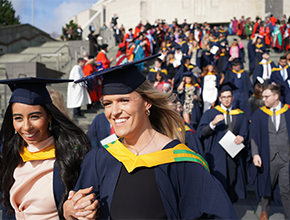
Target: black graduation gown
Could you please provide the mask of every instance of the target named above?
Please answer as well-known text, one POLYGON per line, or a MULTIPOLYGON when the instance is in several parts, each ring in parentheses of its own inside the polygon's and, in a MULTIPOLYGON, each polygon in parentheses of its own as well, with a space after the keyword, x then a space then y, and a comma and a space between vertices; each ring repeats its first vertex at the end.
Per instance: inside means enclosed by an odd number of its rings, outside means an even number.
MULTIPOLYGON (((262 78, 264 69, 263 66, 262 62, 261 64, 260 62, 259 65, 255 67, 253 74, 253 78, 252 83, 253 81, 253 88, 254 86, 254 85, 258 76, 262 78)), ((271 61, 270 66, 271 64, 271 70, 268 71, 270 71, 269 73, 271 76, 271 72, 272 68, 275 68, 276 67, 275 63, 271 61)))
MULTIPOLYGON (((262 160, 262 167, 260 168, 255 166, 252 161, 249 167, 250 182, 254 182, 256 195, 257 199, 260 199, 260 197, 273 197, 274 201, 281 204, 281 200, 279 192, 279 188, 278 183, 274 190, 273 195, 272 193, 270 175, 270 164, 269 139, 269 135, 268 126, 269 120, 268 120, 270 116, 264 112, 260 108, 254 112, 250 126, 250 140, 253 139, 258 147, 259 154, 262 160)), ((285 115, 286 122, 288 134, 290 140, 290 109, 284 113, 285 115)))
POLYGON ((252 41, 251 39, 248 43, 248 48, 249 64, 249 70, 251 74, 252 74, 256 66, 256 62, 257 58, 258 55, 258 61, 260 62, 262 59, 262 55, 263 54, 259 53, 257 56, 256 51, 255 51, 257 48, 263 50, 261 51, 265 51, 265 44, 263 44, 263 42, 261 47, 257 47, 256 45, 252 45, 252 41))
POLYGON ((110 135, 110 133, 111 129, 110 124, 106 117, 104 113, 100 113, 102 114, 97 115, 91 124, 88 130, 87 135, 89 137, 91 144, 92 148, 97 148, 102 146, 100 142, 102 140, 110 135))
MULTIPOLYGON (((284 83, 287 81, 284 81, 281 75, 280 68, 276 67, 278 68, 273 68, 269 83, 271 83, 270 84, 274 82, 275 83, 280 87, 281 96, 280 97, 280 101, 283 103, 285 103, 285 99, 287 91, 288 91, 287 84, 284 83)), ((288 78, 290 77, 290 69, 288 66, 287 70, 288 78)))
MULTIPOLYGON (((230 201, 219 181, 210 174, 204 167, 197 163, 191 162, 175 162, 155 166, 155 173, 156 181, 168 219, 196 219, 200 217, 205 218, 238 219, 230 201)), ((122 164, 104 148, 95 148, 87 154, 83 161, 81 172, 75 190, 82 189, 88 187, 93 186, 93 192, 96 193, 100 206, 100 219, 110 219, 110 213, 111 203, 118 180, 122 164)), ((168 144, 165 149, 173 148, 176 144, 168 144)))
MULTIPOLYGON (((209 127, 210 122, 214 119, 217 114, 224 114, 216 109, 210 109, 204 113, 202 117, 197 130, 197 134, 204 144, 204 152, 205 158, 209 165, 212 174, 221 182, 225 189, 227 189, 227 171, 226 152, 219 143, 220 139, 224 136, 227 131, 227 126, 223 120, 216 125, 215 130, 211 130, 210 135, 206 135, 202 132, 205 127, 209 127)), ((246 184, 245 165, 246 157, 248 149, 246 147, 236 156, 239 162, 239 166, 237 168, 237 181, 235 187, 235 191, 239 199, 245 199, 247 195, 246 184)), ((241 135, 244 139, 244 145, 247 141, 248 135, 248 123, 246 118, 244 114, 239 114, 237 115, 232 115, 232 121, 233 133, 236 135, 241 135)))

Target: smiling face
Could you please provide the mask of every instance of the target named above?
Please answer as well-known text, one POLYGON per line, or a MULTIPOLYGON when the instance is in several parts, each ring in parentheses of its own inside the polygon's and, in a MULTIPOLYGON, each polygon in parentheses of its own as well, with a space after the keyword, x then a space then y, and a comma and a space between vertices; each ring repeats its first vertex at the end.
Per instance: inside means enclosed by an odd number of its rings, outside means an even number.
POLYGON ((114 128, 115 132, 119 137, 130 138, 137 136, 142 132, 144 127, 149 123, 149 119, 145 112, 147 110, 151 107, 151 104, 143 99, 137 92, 133 91, 132 93, 121 95, 103 95, 103 103, 105 110, 105 115, 110 123, 114 128))
POLYGON ((36 144, 44 140, 50 136, 51 135, 49 131, 48 130, 48 125, 51 120, 51 116, 48 115, 44 109, 44 108, 39 105, 30 105, 19 103, 14 103, 12 106, 13 121, 13 125, 18 134, 20 135, 27 144, 36 144))
POLYGON ((229 108, 231 105, 234 98, 232 95, 232 92, 230 91, 223 91, 225 92, 221 92, 219 99, 222 105, 226 107, 227 108, 229 108))

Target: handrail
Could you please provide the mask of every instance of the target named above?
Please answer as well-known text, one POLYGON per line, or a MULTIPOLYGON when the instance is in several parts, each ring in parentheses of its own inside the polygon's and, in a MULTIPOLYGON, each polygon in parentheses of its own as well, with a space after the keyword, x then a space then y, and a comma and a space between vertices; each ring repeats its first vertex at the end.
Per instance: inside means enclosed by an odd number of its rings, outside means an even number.
MULTIPOLYGON (((66 47, 70 48, 69 47, 68 45, 63 45, 59 48, 53 53, 51 54, 55 54, 63 48, 66 47)), ((30 62, 39 56, 43 55, 38 53, 37 55, 36 55, 27 62, 30 62)), ((72 57, 70 53, 70 50, 68 50, 69 52, 69 57, 71 58, 72 57)), ((51 56, 48 56, 48 58, 51 58, 51 56)))

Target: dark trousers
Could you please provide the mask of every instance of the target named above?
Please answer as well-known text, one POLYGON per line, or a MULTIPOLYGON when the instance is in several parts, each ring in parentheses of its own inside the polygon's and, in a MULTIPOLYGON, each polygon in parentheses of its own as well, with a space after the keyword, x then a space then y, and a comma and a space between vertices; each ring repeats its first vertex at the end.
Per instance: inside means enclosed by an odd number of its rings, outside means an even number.
POLYGON ((227 192, 231 201, 233 202, 237 202, 238 198, 238 197, 235 191, 235 187, 237 180, 237 169, 238 163, 237 158, 233 158, 227 154, 226 156, 227 164, 227 192))
MULTIPOLYGON (((279 155, 278 153, 270 163, 270 172, 271 184, 272 190, 273 190, 278 180, 278 182, 280 190, 280 193, 281 199, 284 211, 285 219, 290 219, 290 196, 289 175, 289 162, 284 162, 279 155)), ((265 197, 261 197, 261 201, 262 211, 269 211, 271 202, 271 198, 265 197)))
POLYGON ((81 115, 81 107, 77 107, 79 108, 73 108, 73 115, 81 115))

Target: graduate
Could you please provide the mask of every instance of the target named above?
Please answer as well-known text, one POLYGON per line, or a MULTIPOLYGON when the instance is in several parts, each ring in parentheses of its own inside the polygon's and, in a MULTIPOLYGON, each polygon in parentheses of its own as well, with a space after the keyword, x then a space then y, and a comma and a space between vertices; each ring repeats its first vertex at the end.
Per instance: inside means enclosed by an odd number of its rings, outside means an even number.
POLYGON ((233 91, 238 89, 231 83, 227 82, 219 86, 220 93, 219 100, 221 104, 205 112, 202 117, 199 125, 197 131, 199 138, 203 141, 205 149, 204 150, 205 158, 208 162, 212 173, 222 184, 227 192, 232 202, 237 202, 238 199, 246 199, 246 180, 244 167, 245 163, 244 155, 247 151, 246 147, 233 158, 227 153, 219 143, 219 142, 229 129, 236 135, 235 144, 246 143, 248 135, 248 122, 243 112, 239 109, 234 109, 231 102, 234 100, 233 91))
POLYGON ((177 44, 181 47, 181 50, 182 54, 186 54, 184 55, 188 54, 189 47, 188 46, 187 42, 185 41, 183 36, 181 35, 179 35, 177 44))
POLYGON ((280 93, 279 86, 270 84, 266 86, 263 91, 262 96, 265 106, 257 110, 253 115, 250 127, 250 131, 251 151, 253 159, 253 162, 250 169, 252 178, 254 178, 255 190, 257 199, 261 200, 262 211, 260 216, 260 220, 264 220, 268 219, 268 212, 270 208, 271 200, 278 201, 281 199, 284 211, 285 219, 290 219, 290 200, 289 177, 289 151, 290 147, 289 143, 290 135, 290 116, 289 105, 281 103, 279 99, 280 93))
POLYGON ((265 45, 262 39, 257 33, 254 38, 248 42, 248 46, 249 64, 249 70, 251 74, 252 74, 255 68, 259 63, 262 59, 263 50, 264 52, 265 50, 265 45))
POLYGON ((266 81, 265 83, 268 84, 269 81, 271 76, 272 70, 272 69, 276 67, 275 63, 270 60, 270 52, 269 50, 265 50, 262 55, 262 59, 263 58, 255 68, 253 74, 253 83, 255 83, 258 76, 262 78, 262 79, 266 81))
POLYGON ((183 56, 183 61, 185 68, 186 66, 186 71, 192 71, 196 66, 190 63, 191 57, 190 55, 185 55, 187 56, 183 56))
POLYGON ((158 57, 156 60, 155 58, 154 67, 152 67, 149 71, 148 77, 147 78, 149 81, 154 83, 155 79, 155 73, 156 75, 157 71, 160 71, 163 75, 164 79, 168 80, 167 79, 168 72, 167 69, 163 68, 162 67, 162 60, 158 57))
MULTIPOLYGON (((170 94, 162 94, 157 92, 134 64, 148 60, 146 59, 96 73, 104 76, 102 91, 106 117, 115 129, 116 135, 121 138, 104 145, 104 147, 91 150, 85 158, 75 190, 93 186, 93 190, 100 205, 99 219, 194 219, 203 218, 238 219, 227 195, 219 181, 209 173, 206 161, 200 156, 183 144, 184 130, 184 123, 178 113, 174 111, 170 105, 170 94)), ((83 78, 79 82, 86 81, 90 89, 94 78, 83 78)), ((68 206, 77 198, 67 200, 64 207, 68 206)), ((159 54, 148 58, 156 58, 159 54)), ((69 214, 65 208, 65 215, 69 214)))
MULTIPOLYGON (((66 79, 50 79, 42 78, 28 77, 14 79, 0 80, 0 84, 8 84, 12 92, 9 104, 6 110, 0 134, 1 144, 1 161, 0 172, 1 204, 7 208, 3 214, 2 219, 24 219, 46 219, 55 220, 64 219, 62 206, 64 202, 68 198, 69 191, 73 189, 78 178, 82 160, 91 147, 88 139, 84 132, 70 120, 54 105, 45 84, 64 83, 74 81, 66 79)), ((88 210, 93 210, 88 207, 91 202, 86 205, 88 210)), ((85 217, 88 215, 81 215, 85 217)))
POLYGON ((200 87, 198 83, 196 83, 195 78, 192 72, 188 71, 187 71, 182 74, 182 80, 177 89, 177 94, 179 94, 179 99, 180 99, 183 106, 183 115, 184 121, 188 124, 189 124, 194 128, 196 129, 198 125, 199 121, 201 117, 201 110, 199 104, 201 100, 200 96, 201 92, 201 91, 200 87))
POLYGON ((106 53, 107 55, 108 49, 107 51, 108 45, 109 44, 105 44, 101 45, 101 50, 98 54, 96 58, 96 62, 101 62, 105 70, 106 69, 110 67, 110 63, 116 59, 114 57, 110 58, 110 60, 108 59, 106 53))
POLYGON ((285 81, 289 78, 290 74, 290 69, 288 65, 287 64, 287 60, 285 56, 281 56, 279 62, 278 66, 277 68, 273 68, 272 71, 269 83, 274 83, 280 87, 280 101, 283 103, 285 103, 285 97, 286 93, 285 86, 285 81))
POLYGON ((253 89, 248 72, 241 68, 241 63, 239 59, 235 59, 231 62, 229 62, 227 71, 226 72, 225 82, 229 81, 233 84, 238 88, 237 90, 233 91, 233 95, 235 98, 232 104, 234 109, 235 108, 239 108, 244 111, 247 118, 250 119, 251 115, 251 112, 248 100, 252 93, 253 95, 253 89))
POLYGON ((265 85, 267 85, 263 79, 259 76, 258 76, 255 81, 254 86, 254 91, 253 95, 249 98, 249 102, 251 107, 252 113, 253 114, 256 110, 264 105, 262 98, 262 93, 264 84, 265 85))

